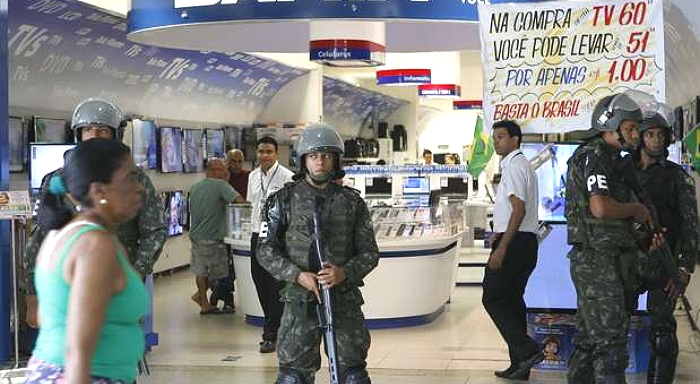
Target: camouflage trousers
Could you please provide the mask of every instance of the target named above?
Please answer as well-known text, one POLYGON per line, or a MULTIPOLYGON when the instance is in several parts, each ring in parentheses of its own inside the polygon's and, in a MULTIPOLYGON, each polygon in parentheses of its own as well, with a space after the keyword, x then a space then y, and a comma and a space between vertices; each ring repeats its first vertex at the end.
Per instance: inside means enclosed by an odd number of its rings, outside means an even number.
POLYGON ((575 350, 570 362, 568 374, 568 383, 575 384, 603 383, 608 384, 626 383, 624 373, 628 363, 627 337, 630 314, 626 303, 624 286, 618 268, 618 264, 621 251, 586 248, 575 246, 569 253, 571 276, 576 289, 578 306, 577 317, 578 338, 575 342, 575 350))
MULTIPOLYGON (((277 353, 280 368, 289 368, 299 371, 306 377, 311 378, 321 365, 320 346, 322 338, 322 334, 315 308, 317 304, 313 303, 286 302, 277 338, 277 353)), ((337 350, 337 359, 341 376, 347 368, 365 368, 367 355, 370 344, 370 335, 364 324, 364 316, 359 305, 349 306, 342 306, 336 305, 333 310, 337 350)))

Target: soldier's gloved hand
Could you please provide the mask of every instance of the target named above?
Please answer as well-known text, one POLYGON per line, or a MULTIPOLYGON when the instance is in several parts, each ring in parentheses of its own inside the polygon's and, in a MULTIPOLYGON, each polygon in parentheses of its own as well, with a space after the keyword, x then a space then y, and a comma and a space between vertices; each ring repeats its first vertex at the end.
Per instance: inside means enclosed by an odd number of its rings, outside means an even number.
POLYGON ((324 263, 324 268, 319 271, 318 276, 319 282, 324 285, 330 289, 336 286, 346 279, 345 278, 344 270, 341 266, 336 266, 330 263, 324 263))
POLYGON ((655 227, 654 226, 653 221, 650 212, 643 204, 635 203, 634 206, 634 211, 633 220, 640 224, 647 225, 651 228, 655 227))
POLYGON ((297 283, 309 291, 314 293, 318 301, 321 302, 320 295, 318 287, 317 277, 315 274, 308 272, 301 272, 297 278, 297 283))

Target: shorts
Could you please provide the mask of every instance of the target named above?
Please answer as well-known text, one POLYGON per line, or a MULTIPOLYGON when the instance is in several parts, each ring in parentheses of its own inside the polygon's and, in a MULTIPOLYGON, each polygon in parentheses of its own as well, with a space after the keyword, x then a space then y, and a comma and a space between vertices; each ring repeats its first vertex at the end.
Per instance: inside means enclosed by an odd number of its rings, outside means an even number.
POLYGON ((220 279, 228 276, 229 271, 228 266, 228 258, 226 245, 220 241, 192 241, 190 269, 197 277, 205 277, 211 279, 220 279))
MULTIPOLYGON (((67 382, 64 375, 64 368, 58 365, 48 363, 32 357, 28 364, 25 383, 30 384, 45 384, 52 383, 63 384, 67 382)), ((91 376, 90 384, 127 384, 127 382, 121 380, 117 380, 96 376, 91 376)))

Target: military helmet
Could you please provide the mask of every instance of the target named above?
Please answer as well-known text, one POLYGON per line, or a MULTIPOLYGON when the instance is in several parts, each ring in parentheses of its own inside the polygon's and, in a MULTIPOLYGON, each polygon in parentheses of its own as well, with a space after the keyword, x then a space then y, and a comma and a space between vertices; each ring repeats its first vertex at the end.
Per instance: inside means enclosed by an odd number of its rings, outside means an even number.
POLYGON ((304 155, 314 152, 332 152, 341 155, 344 151, 344 142, 338 133, 330 126, 326 124, 319 123, 311 125, 302 131, 297 142, 297 155, 300 162, 304 155))
POLYGON ((344 143, 341 137, 334 128, 327 124, 317 123, 309 126, 302 131, 296 144, 296 148, 297 158, 301 174, 306 173, 306 168, 304 160, 305 155, 315 152, 328 152, 337 154, 336 162, 334 166, 334 172, 333 179, 338 179, 343 177, 344 173, 341 168, 342 162, 342 156, 344 152, 344 143))
MULTIPOLYGON (((643 119, 640 124, 639 131, 641 136, 646 131, 653 128, 659 128, 663 129, 665 137, 665 143, 664 147, 666 148, 673 142, 673 129, 675 122, 675 116, 671 107, 664 103, 657 103, 656 108, 643 111, 643 119)), ((643 136, 640 140, 640 145, 643 145, 643 136)), ((660 155, 655 153, 649 153, 652 155, 660 155)))
POLYGON ((124 129, 126 125, 123 114, 120 108, 111 102, 101 98, 88 98, 80 103, 75 109, 73 113, 72 122, 71 126, 75 134, 78 141, 81 141, 81 137, 80 130, 85 127, 92 126, 102 126, 111 128, 114 132, 114 138, 118 140, 122 139, 124 129))
POLYGON ((641 121, 643 116, 639 105, 629 93, 621 93, 603 97, 596 105, 593 112, 591 120, 591 126, 593 130, 600 132, 613 132, 617 131, 621 123, 626 120, 641 121))

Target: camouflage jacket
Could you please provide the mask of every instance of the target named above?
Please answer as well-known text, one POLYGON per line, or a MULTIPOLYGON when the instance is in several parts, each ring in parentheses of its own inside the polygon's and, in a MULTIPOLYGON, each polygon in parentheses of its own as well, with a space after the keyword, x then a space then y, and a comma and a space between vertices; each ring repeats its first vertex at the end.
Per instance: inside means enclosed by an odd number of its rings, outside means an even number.
POLYGON ((319 269, 312 252, 309 222, 314 210, 316 196, 326 197, 321 219, 321 238, 326 250, 327 262, 344 268, 345 279, 334 291, 349 300, 361 304, 362 300, 358 287, 363 286, 363 278, 378 265, 379 253, 371 220, 366 204, 354 190, 331 183, 323 190, 310 186, 304 179, 288 184, 268 198, 262 212, 262 220, 256 257, 261 265, 277 279, 287 283, 282 293, 284 301, 314 301, 313 295, 295 281, 301 271, 315 272, 319 269))
POLYGON ((598 219, 593 216, 589 208, 589 201, 592 196, 597 195, 607 196, 620 203, 628 203, 632 201, 632 191, 625 181, 622 173, 619 169, 623 161, 619 153, 598 137, 579 147, 569 159, 566 186, 566 213, 569 244, 601 249, 628 249, 637 248, 634 233, 632 220, 598 219))
POLYGON ((679 165, 669 161, 662 160, 652 164, 645 169, 636 166, 636 173, 642 187, 648 194, 658 216, 659 224, 668 230, 663 234, 674 255, 678 257, 681 266, 692 272, 695 266, 700 241, 699 222, 695 192, 695 182, 679 165))
MULTIPOLYGON (((153 267, 161 252, 166 238, 166 230, 161 201, 152 183, 146 174, 141 169, 138 176, 144 192, 144 198, 143 205, 137 217, 119 226, 118 231, 118 236, 125 248, 132 265, 144 276, 152 273, 153 267)), ((48 232, 35 219, 35 224, 27 243, 24 254, 24 265, 27 279, 25 282, 28 293, 35 294, 34 285, 34 273, 37 255, 41 245, 48 232)), ((48 184, 48 180, 55 174, 62 174, 63 169, 61 168, 46 175, 42 181, 41 190, 43 194, 48 184)), ((34 212, 38 212, 38 202, 34 212)))

